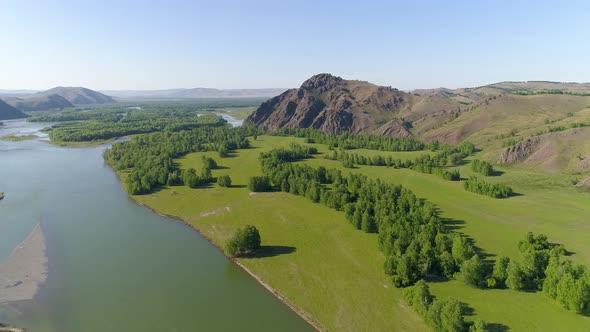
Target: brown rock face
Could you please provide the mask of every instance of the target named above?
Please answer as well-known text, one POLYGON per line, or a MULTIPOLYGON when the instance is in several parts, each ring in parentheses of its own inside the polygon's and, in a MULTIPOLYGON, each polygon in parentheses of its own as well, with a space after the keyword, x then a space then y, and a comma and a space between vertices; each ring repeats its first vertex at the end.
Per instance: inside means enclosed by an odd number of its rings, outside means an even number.
MULTIPOLYGON (((413 118, 412 107, 424 98, 407 93, 388 87, 384 87, 361 81, 346 80, 327 74, 318 74, 305 81, 299 89, 292 89, 265 102, 245 120, 245 123, 272 130, 283 128, 312 128, 321 130, 326 133, 337 134, 344 132, 357 134, 361 133, 405 137, 412 136, 410 123, 404 120, 413 118)), ((432 111, 439 111, 448 106, 448 101, 434 107, 432 111)))
POLYGON ((539 144, 542 140, 542 137, 532 137, 517 144, 508 148, 500 154, 499 161, 501 163, 513 163, 521 161, 525 159, 535 151, 539 144))

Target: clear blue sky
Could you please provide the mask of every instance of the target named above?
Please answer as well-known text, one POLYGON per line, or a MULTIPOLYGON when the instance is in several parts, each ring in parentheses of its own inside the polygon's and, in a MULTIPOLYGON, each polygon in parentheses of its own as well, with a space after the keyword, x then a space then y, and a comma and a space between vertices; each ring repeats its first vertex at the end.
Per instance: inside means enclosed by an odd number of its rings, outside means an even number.
POLYGON ((148 89, 190 87, 238 88, 295 87, 314 73, 327 72, 347 78, 365 80, 402 89, 475 86, 506 80, 590 81, 590 1, 410 1, 255 1, 106 1, 0 0, 0 89, 46 89, 57 85, 82 86, 97 89, 148 89))

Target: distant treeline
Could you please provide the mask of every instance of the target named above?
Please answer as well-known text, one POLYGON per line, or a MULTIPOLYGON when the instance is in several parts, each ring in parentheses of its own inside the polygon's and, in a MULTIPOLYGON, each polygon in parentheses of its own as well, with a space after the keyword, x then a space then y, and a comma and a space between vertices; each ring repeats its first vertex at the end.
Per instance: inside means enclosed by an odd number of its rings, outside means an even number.
POLYGON ((456 146, 437 144, 436 146, 437 152, 432 155, 428 154, 417 158, 413 160, 404 160, 390 156, 385 157, 380 155, 376 155, 368 157, 352 153, 333 151, 331 155, 326 155, 327 159, 342 161, 344 167, 351 168, 356 164, 361 165, 384 166, 399 168, 408 168, 419 172, 438 175, 444 179, 454 181, 460 181, 460 174, 458 170, 450 170, 444 169, 448 166, 454 166, 460 163, 463 159, 472 154, 475 148, 471 143, 465 142, 456 146))
POLYGON ((512 92, 513 94, 520 95, 533 95, 552 94, 564 95, 585 96, 590 96, 590 93, 585 93, 573 92, 561 90, 544 90, 540 91, 520 91, 512 92))
POLYGON ((269 134, 279 136, 291 136, 305 138, 307 143, 318 143, 328 145, 329 149, 334 149, 338 148, 344 150, 365 148, 368 149, 386 151, 419 151, 427 149, 433 150, 437 150, 440 144, 437 140, 430 143, 426 143, 414 138, 394 137, 367 135, 355 135, 346 132, 338 135, 332 134, 326 134, 318 130, 312 129, 290 129, 287 128, 275 131, 269 134))

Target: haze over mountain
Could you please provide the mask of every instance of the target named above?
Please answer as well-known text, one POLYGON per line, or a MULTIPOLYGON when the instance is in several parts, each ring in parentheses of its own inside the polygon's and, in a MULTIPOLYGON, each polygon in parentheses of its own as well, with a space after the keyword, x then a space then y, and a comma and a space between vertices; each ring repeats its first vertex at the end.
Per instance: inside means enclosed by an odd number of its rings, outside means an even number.
POLYGON ((27 115, 17 109, 1 100, 0 101, 0 120, 8 120, 12 119, 25 118, 26 116, 27 115))
POLYGON ((224 89, 202 88, 195 88, 183 89, 144 90, 102 90, 103 93, 114 97, 132 99, 180 99, 203 98, 239 98, 262 97, 270 97, 275 96, 285 91, 286 89, 277 88, 259 89, 224 89))
POLYGON ((75 106, 63 97, 54 93, 49 95, 42 95, 25 98, 11 97, 2 97, 3 100, 14 107, 20 110, 25 112, 34 111, 41 111, 55 109, 62 109, 75 106))
POLYGON ((112 97, 108 96, 96 91, 81 87, 57 87, 41 92, 34 94, 33 97, 40 96, 46 96, 54 94, 58 95, 62 97, 71 103, 75 105, 92 104, 98 104, 111 103, 115 101, 112 97))

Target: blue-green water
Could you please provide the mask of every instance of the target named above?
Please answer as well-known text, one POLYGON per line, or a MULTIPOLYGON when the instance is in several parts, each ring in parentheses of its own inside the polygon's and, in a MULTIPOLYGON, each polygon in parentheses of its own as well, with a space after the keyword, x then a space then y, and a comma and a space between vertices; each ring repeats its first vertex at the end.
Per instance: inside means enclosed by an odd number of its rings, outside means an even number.
MULTIPOLYGON (((174 331, 312 331, 311 327, 193 230, 177 221, 159 216, 133 202, 122 189, 118 178, 102 159, 103 147, 87 148, 61 148, 38 141, 0 142, 0 190, 7 194, 0 204, 0 260, 5 259, 16 245, 22 241, 37 223, 41 222, 46 239, 49 268, 48 278, 33 300, 0 305, 0 321, 27 328, 34 332, 174 331)), ((15 133, 34 133, 45 125, 5 120, 5 127, 0 128, 0 136, 15 133)))

